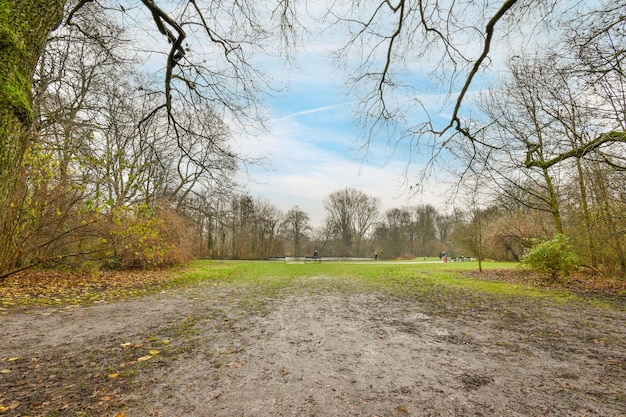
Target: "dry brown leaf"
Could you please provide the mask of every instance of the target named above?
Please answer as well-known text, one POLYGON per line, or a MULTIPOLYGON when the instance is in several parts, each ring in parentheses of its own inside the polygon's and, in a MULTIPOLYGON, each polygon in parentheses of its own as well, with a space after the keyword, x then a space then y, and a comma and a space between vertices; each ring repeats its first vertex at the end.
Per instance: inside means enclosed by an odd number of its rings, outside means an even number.
POLYGON ((146 361, 154 357, 151 355, 145 355, 147 356, 143 356, 137 359, 137 361, 141 362, 142 361, 146 361))
POLYGON ((74 273, 63 272, 54 270, 29 270, 12 275, 0 283, 0 290, 3 294, 3 302, 9 305, 29 304, 34 300, 47 300, 54 303, 79 304, 85 301, 96 299, 105 301, 110 298, 114 298, 142 290, 144 288, 165 282, 171 278, 171 274, 167 271, 162 272, 154 271, 139 272, 119 271, 100 271, 96 274, 74 273))
POLYGON ((571 385, 564 381, 557 381, 560 386, 565 389, 569 389, 574 388, 571 385))

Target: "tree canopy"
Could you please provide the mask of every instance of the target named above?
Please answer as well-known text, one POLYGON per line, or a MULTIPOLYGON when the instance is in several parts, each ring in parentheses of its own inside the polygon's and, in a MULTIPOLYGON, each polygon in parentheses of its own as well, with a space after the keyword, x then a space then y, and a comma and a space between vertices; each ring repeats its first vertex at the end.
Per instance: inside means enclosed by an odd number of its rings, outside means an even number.
MULTIPOLYGON (((232 234, 241 233, 267 243, 258 254, 273 250, 281 217, 268 205, 239 194, 231 175, 250 161, 230 148, 229 139, 236 134, 254 134, 265 127, 261 97, 274 89, 272 81, 263 71, 263 60, 297 49, 299 36, 318 27, 308 26, 307 5, 295 0, 189 1, 128 0, 123 2, 104 0, 7 0, 0 3, 0 213, 0 272, 49 261, 110 251, 109 258, 119 258, 128 248, 112 245, 116 234, 139 244, 133 250, 147 260, 173 250, 165 240, 141 239, 165 233, 174 214, 204 230, 223 230, 225 209, 233 213, 232 234), (100 237, 85 245, 84 236, 100 237)), ((431 160, 421 177, 437 165, 458 174, 460 191, 465 180, 479 178, 482 188, 513 206, 549 212, 553 220, 552 231, 567 234, 568 197, 579 197, 591 268, 597 269, 600 261, 594 256, 599 234, 611 235, 613 257, 626 271, 626 257, 619 241, 623 228, 624 197, 619 191, 626 168, 625 74, 622 64, 626 48, 625 2, 506 0, 495 2, 458 1, 448 4, 427 0, 378 1, 349 3, 329 2, 322 13, 323 23, 345 37, 335 56, 347 74, 346 91, 354 97, 364 145, 383 133, 392 149, 407 143, 409 164, 417 156, 431 160), (447 96, 436 115, 427 110, 432 86, 447 96)), ((330 194, 325 204, 330 215, 327 233, 341 231, 343 250, 361 252, 363 240, 373 229, 379 204, 374 196, 359 196, 359 190, 346 189, 330 194)), ((415 214, 401 211, 387 213, 385 236, 390 236, 415 214)), ((207 246, 225 253, 226 236, 210 235, 207 246)), ((292 237, 295 248, 301 247, 300 225, 292 237)), ((243 249, 232 242, 232 254, 243 249)), ((187 241, 181 233, 173 241, 187 241)))

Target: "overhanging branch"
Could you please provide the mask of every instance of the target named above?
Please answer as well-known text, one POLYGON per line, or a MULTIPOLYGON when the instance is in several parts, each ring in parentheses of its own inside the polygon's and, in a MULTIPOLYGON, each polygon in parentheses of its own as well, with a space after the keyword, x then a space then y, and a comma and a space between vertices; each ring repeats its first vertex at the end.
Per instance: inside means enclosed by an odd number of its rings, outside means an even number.
MULTIPOLYGON (((528 154, 525 164, 526 168, 537 167, 547 169, 569 158, 582 158, 582 157, 606 144, 617 143, 626 143, 626 132, 610 132, 601 134, 592 141, 584 144, 581 146, 548 160, 532 160, 528 154)), ((605 157, 604 160, 609 159, 605 157)))

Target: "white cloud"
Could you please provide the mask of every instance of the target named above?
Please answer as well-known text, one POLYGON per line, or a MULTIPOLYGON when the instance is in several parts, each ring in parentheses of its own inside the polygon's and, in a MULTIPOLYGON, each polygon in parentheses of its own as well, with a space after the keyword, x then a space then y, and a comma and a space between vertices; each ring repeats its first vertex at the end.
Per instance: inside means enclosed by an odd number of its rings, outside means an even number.
POLYGON ((428 203, 438 205, 440 198, 434 195, 410 199, 404 189, 404 181, 402 176, 405 166, 403 161, 392 161, 383 167, 369 164, 361 159, 361 151, 350 151, 353 137, 350 133, 326 132, 327 136, 319 140, 315 139, 325 130, 307 124, 308 120, 301 121, 299 116, 333 110, 335 106, 326 107, 301 111, 273 121, 273 132, 252 142, 246 142, 246 152, 271 155, 271 167, 250 167, 245 178, 247 189, 253 197, 260 197, 270 201, 285 212, 296 205, 308 213, 314 225, 322 225, 325 215, 322 201, 332 192, 347 187, 355 188, 381 200, 383 210, 410 204, 428 203), (332 150, 326 146, 329 142, 333 144, 332 150))
MULTIPOLYGON (((395 142, 394 138, 377 138, 372 144, 372 154, 366 155, 355 141, 362 135, 353 118, 354 105, 343 93, 343 76, 329 57, 329 52, 337 46, 333 37, 326 33, 308 41, 298 55, 298 64, 287 73, 283 67, 272 69, 270 62, 264 62, 275 79, 282 80, 288 75, 289 89, 267 100, 270 132, 254 138, 241 138, 235 141, 234 150, 248 157, 268 156, 272 165, 264 168, 253 166, 239 176, 250 194, 268 200, 285 212, 296 205, 308 213, 314 225, 321 225, 324 219, 323 200, 331 193, 346 187, 355 188, 381 200, 383 211, 390 208, 426 203, 441 207, 441 197, 432 193, 410 199, 405 191, 406 152, 401 147, 394 153, 385 147, 395 142)), ((445 107, 445 95, 422 95, 423 101, 435 115, 445 107)), ((413 160, 408 175, 415 175, 421 168, 419 160, 413 160)), ((411 74, 411 81, 425 79, 420 73, 411 74)), ((409 114, 419 112, 418 108, 410 110, 415 103, 405 105, 409 114)))

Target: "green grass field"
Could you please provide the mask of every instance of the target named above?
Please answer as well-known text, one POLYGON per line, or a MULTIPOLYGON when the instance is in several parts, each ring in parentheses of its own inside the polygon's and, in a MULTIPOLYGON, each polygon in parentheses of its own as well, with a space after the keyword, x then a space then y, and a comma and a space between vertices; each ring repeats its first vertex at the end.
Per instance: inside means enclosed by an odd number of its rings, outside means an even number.
MULTIPOLYGON (((257 287, 258 291, 275 294, 310 290, 322 284, 313 277, 328 277, 322 283, 326 286, 337 286, 337 291, 350 289, 356 291, 385 291, 394 295, 414 297, 444 293, 464 296, 486 294, 501 296, 549 297, 557 299, 568 299, 577 298, 567 292, 541 289, 528 285, 477 279, 466 276, 464 272, 475 271, 479 268, 477 262, 440 263, 396 263, 392 262, 346 263, 339 262, 296 264, 266 261, 198 261, 181 271, 177 279, 173 281, 175 285, 189 285, 193 283, 220 283, 235 286, 257 287)), ((502 273, 517 271, 517 263, 484 262, 482 267, 486 271, 499 269, 502 273)))
POLYGON ((413 303, 418 303, 426 312, 451 317, 476 316, 488 311, 504 320, 511 305, 525 305, 530 318, 536 316, 547 305, 566 304, 576 309, 596 308, 616 310, 626 310, 626 304, 623 296, 581 295, 567 289, 546 288, 530 282, 520 282, 519 277, 526 275, 519 270, 517 263, 483 262, 484 275, 478 274, 478 263, 474 261, 453 263, 413 263, 377 262, 357 263, 339 262, 295 264, 269 261, 197 261, 182 270, 170 284, 175 287, 214 286, 221 291, 228 291, 239 306, 259 312, 265 310, 266 300, 279 299, 295 296, 330 294, 350 294, 374 292, 392 297, 399 297, 413 303), (509 274, 519 279, 507 280, 509 274))
POLYGON ((479 274, 477 261, 444 263, 435 258, 421 259, 410 262, 380 261, 360 262, 285 263, 274 261, 224 261, 202 260, 174 269, 157 271, 118 271, 114 275, 98 274, 88 277, 52 271, 39 271, 0 282, 0 312, 12 307, 44 305, 87 304, 100 301, 113 301, 120 298, 139 297, 167 289, 188 288, 211 285, 235 292, 245 288, 250 305, 260 305, 265 297, 275 298, 322 291, 339 292, 384 292, 390 295, 410 298, 438 308, 443 304, 448 309, 457 305, 466 308, 487 303, 505 303, 516 296, 530 300, 549 299, 559 302, 580 302, 597 305, 608 303, 623 307, 623 293, 615 298, 578 296, 573 290, 544 288, 531 280, 525 280, 516 263, 483 262, 484 275, 479 274))

